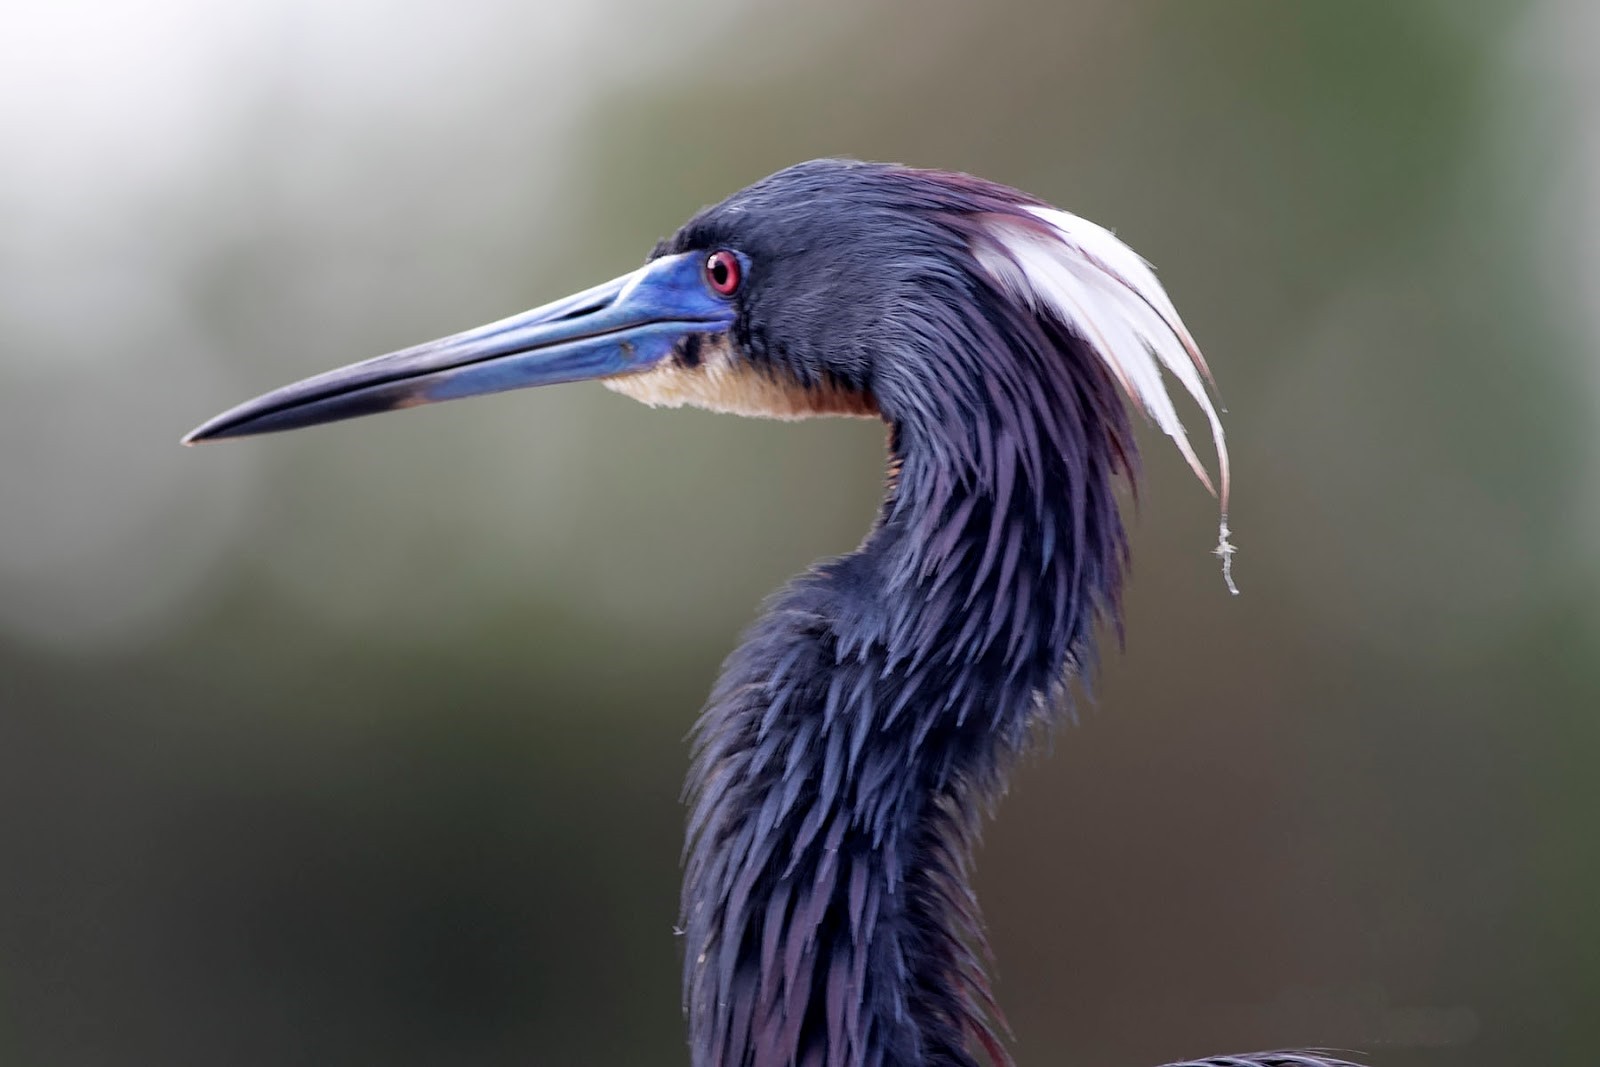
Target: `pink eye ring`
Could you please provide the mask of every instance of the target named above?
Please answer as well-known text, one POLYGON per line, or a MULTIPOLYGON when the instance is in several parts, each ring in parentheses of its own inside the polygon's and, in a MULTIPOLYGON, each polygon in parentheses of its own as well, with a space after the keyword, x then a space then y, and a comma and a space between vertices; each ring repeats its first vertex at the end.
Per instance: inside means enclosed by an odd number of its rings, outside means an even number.
POLYGON ((737 256, 729 250, 719 250, 710 254, 705 261, 704 270, 708 285, 718 294, 724 296, 732 296, 738 289, 742 280, 742 267, 737 256))

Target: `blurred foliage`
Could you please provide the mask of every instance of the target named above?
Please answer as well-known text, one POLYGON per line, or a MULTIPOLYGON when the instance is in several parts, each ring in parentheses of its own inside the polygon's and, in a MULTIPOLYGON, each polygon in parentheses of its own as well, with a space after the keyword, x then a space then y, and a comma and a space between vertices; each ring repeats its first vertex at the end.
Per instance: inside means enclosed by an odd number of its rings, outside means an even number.
POLYGON ((865 423, 755 424, 698 413, 651 414, 593 386, 524 394, 187 453, 175 438, 215 409, 304 374, 508 313, 624 271, 697 206, 799 158, 839 153, 969 170, 1020 186, 1113 227, 1156 264, 1208 353, 1230 404, 1242 597, 1230 602, 1208 557, 1214 514, 1161 442, 1148 438, 1124 653, 1108 648, 1092 707, 1021 773, 980 860, 980 881, 1021 1063, 1145 1064, 1213 1050, 1316 1044, 1365 1049, 1381 1065, 1581 1062, 1600 1039, 1595 756, 1600 753, 1600 453, 1594 269, 1600 262, 1600 88, 1584 45, 1600 28, 1581 0, 1529 4, 926 2, 475 3, 450 7, 76 0, 22 5, 0 48, 0 118, 11 151, 0 184, 0 855, 0 1065, 683 1063, 674 922, 684 733, 723 656, 765 592, 816 556, 848 549, 869 522, 881 483, 881 429, 865 423))

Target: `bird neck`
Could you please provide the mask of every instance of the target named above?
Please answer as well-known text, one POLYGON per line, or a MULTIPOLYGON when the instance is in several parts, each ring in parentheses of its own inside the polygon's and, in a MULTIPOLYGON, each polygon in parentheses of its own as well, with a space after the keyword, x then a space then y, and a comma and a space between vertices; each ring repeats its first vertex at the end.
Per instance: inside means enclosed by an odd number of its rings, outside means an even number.
POLYGON ((1124 548, 1108 476, 1061 457, 1029 457, 1005 433, 992 434, 985 465, 951 466, 951 447, 898 425, 891 433, 890 487, 879 522, 856 554, 822 562, 779 594, 727 665, 696 730, 684 893, 685 997, 695 1067, 962 1067, 1007 1059, 991 1028, 980 916, 967 878, 978 813, 999 792, 1008 763, 1061 699, 1068 673, 1088 654, 1092 619, 1114 599, 1124 548))

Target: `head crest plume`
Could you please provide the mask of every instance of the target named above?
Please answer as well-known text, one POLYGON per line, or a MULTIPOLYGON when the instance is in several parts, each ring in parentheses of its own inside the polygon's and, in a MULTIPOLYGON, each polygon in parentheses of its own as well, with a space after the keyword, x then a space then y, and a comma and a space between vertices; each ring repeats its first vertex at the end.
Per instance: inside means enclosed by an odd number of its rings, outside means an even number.
POLYGON ((1041 205, 1022 205, 1020 212, 990 215, 973 245, 975 259, 1002 287, 1037 313, 1049 314, 1086 343, 1108 369, 1134 405, 1156 422, 1174 441, 1198 479, 1219 498, 1221 515, 1217 550, 1229 590, 1238 593, 1232 578, 1228 520, 1230 465, 1224 430, 1207 386, 1214 384, 1204 358, 1149 264, 1109 230, 1068 212, 1041 205), (1209 423, 1218 461, 1216 486, 1194 450, 1164 384, 1162 369, 1175 376, 1203 411, 1209 423))

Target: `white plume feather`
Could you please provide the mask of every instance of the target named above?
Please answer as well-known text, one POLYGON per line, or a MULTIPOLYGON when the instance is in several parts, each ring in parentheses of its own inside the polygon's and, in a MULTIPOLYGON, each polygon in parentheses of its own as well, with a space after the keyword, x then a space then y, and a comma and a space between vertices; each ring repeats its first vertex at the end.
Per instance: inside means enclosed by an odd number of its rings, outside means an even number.
POLYGON ((1170 436, 1200 481, 1219 498, 1221 517, 1217 550, 1230 591, 1237 593, 1231 574, 1232 547, 1227 519, 1230 484, 1229 456, 1220 417, 1207 388, 1211 375, 1199 350, 1149 264, 1110 231, 1077 215, 1051 208, 1030 206, 1027 210, 1047 225, 1046 232, 1017 220, 995 216, 987 230, 995 245, 973 248, 980 263, 1001 285, 1036 309, 1044 307, 1083 340, 1106 365, 1130 399, 1170 436), (1208 418, 1219 465, 1217 489, 1195 451, 1164 384, 1163 368, 1180 382, 1208 418))

